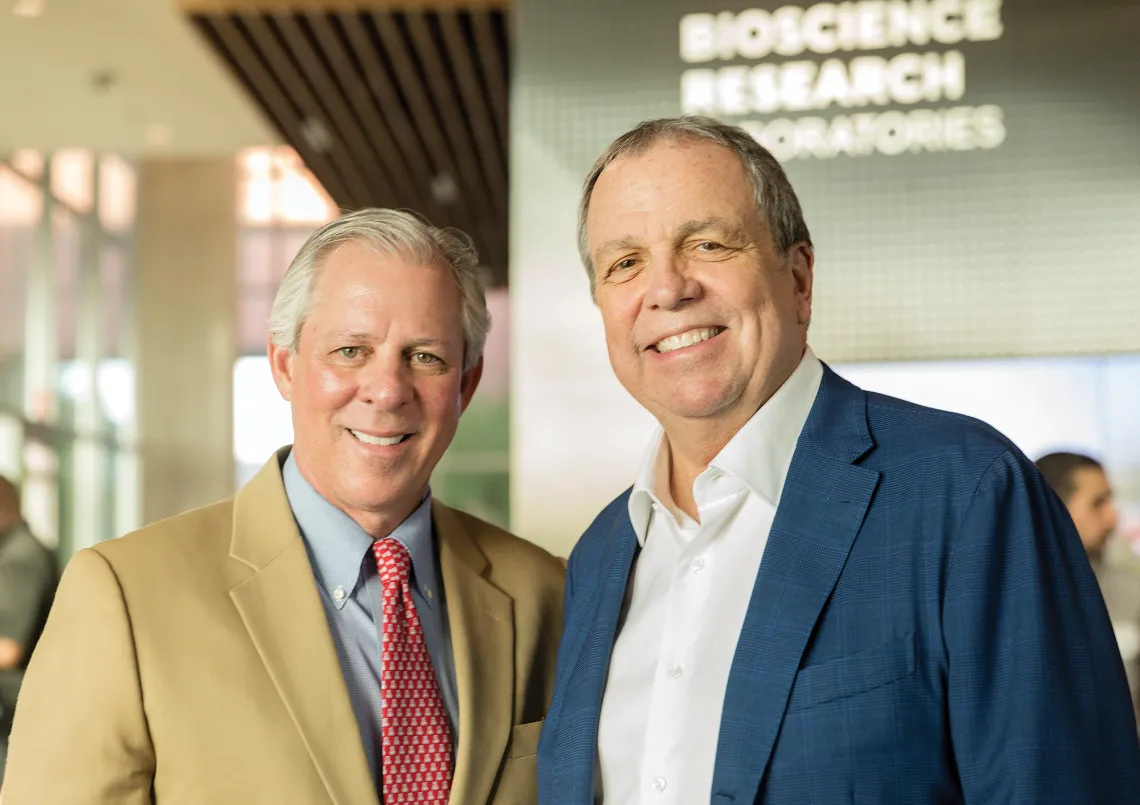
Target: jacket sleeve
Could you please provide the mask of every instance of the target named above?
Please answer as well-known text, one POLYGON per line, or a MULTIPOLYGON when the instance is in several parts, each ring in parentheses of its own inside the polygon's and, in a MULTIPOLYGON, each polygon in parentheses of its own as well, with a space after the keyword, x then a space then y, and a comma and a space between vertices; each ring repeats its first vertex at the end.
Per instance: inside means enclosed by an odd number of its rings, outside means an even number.
POLYGON ((1024 456, 1010 450, 996 458, 982 477, 946 559, 942 621, 948 664, 946 684, 953 751, 966 803, 972 805, 1015 803, 1106 805, 1134 801, 1140 788, 1140 749, 1121 658, 1097 584, 1067 511, 1024 456))
POLYGON ((143 709, 141 687, 129 614, 118 581, 110 564, 95 549, 78 552, 66 569, 42 637, 32 657, 17 704, 9 748, 3 794, 3 805, 143 805, 151 802, 155 760, 143 709))
POLYGON ((29 550, 21 546, 18 550, 9 550, 4 562, 0 562, 0 636, 13 640, 25 650, 35 641, 35 631, 40 624, 46 597, 50 594, 53 583, 53 573, 46 550, 29 550))

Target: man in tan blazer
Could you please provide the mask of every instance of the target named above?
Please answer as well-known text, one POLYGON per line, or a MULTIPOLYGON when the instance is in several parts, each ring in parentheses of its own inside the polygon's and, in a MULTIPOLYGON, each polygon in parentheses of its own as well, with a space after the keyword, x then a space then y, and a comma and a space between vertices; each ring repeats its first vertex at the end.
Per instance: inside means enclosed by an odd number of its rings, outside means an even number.
POLYGON ((235 498, 158 523, 76 555, 69 564, 18 701, 3 797, 5 805, 180 805, 447 802, 459 805, 535 803, 535 752, 551 690, 561 618, 563 564, 539 548, 432 499, 427 483, 478 383, 489 317, 473 251, 465 239, 400 212, 364 209, 325 226, 299 251, 282 284, 271 316, 269 353, 277 386, 291 403, 295 436, 235 498))

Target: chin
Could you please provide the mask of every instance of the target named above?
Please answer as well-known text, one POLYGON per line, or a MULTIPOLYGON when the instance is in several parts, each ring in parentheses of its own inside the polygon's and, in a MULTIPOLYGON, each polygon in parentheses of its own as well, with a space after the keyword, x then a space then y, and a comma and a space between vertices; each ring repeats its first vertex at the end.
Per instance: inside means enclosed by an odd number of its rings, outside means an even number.
POLYGON ((699 418, 713 416, 730 407, 739 400, 740 394, 734 389, 726 387, 712 387, 708 384, 685 384, 658 398, 660 407, 671 415, 689 418, 699 418))

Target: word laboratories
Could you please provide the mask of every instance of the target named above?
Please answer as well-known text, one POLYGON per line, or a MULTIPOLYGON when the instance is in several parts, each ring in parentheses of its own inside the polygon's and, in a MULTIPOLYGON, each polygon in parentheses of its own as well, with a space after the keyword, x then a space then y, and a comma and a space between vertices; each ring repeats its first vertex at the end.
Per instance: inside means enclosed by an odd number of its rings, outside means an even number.
POLYGON ((865 2, 819 3, 806 7, 784 6, 774 11, 751 9, 739 12, 687 14, 680 21, 680 56, 687 65, 732 62, 723 66, 686 68, 681 77, 681 101, 684 112, 731 119, 746 129, 781 160, 990 149, 1000 146, 1007 136, 1001 107, 991 104, 965 105, 967 66, 961 43, 997 41, 1002 35, 1001 0, 869 0, 865 2), (835 110, 831 117, 789 115, 789 113, 835 110), (843 54, 901 50, 893 55, 839 56, 843 54))

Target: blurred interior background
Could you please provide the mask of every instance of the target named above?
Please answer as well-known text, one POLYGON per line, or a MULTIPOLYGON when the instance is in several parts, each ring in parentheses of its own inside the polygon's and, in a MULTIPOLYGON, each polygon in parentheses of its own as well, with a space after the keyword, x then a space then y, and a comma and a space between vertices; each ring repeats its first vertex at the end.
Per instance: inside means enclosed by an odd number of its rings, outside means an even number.
POLYGON ((483 383, 432 485, 439 497, 564 554, 600 507, 631 482, 652 423, 612 378, 575 242, 575 208, 582 176, 609 140, 645 117, 702 111, 745 125, 785 161, 818 248, 812 347, 839 372, 867 388, 980 417, 1006 433, 1032 458, 1057 449, 1084 451, 1104 461, 1123 512, 1114 548, 1125 563, 1140 552, 1140 217, 1140 106, 1135 99, 1140 7, 1130 0, 955 0, 848 4, 623 0, 0 0, 0 473, 21 481, 27 521, 65 559, 78 549, 230 494, 292 435, 288 409, 273 387, 265 356, 265 324, 276 285, 306 236, 341 210, 370 205, 411 208, 472 234, 485 261, 493 320, 483 383))

